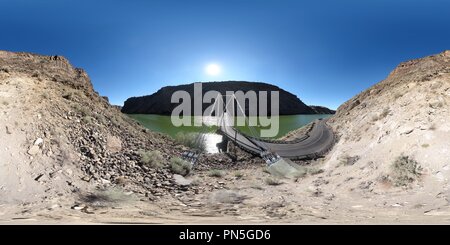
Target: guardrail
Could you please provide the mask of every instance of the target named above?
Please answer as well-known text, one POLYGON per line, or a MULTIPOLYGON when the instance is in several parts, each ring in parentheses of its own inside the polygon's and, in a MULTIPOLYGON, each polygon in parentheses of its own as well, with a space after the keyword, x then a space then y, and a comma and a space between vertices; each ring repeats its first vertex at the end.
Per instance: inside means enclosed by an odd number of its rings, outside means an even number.
MULTIPOLYGON (((277 144, 288 144, 298 143, 310 137, 310 133, 316 124, 316 121, 307 131, 307 134, 295 141, 288 141, 288 143, 284 141, 278 140, 277 141, 273 140, 267 141, 246 135, 239 132, 241 136, 246 138, 255 145, 253 146, 249 145, 238 140, 233 136, 230 135, 221 128, 220 130, 225 137, 229 138, 233 142, 241 149, 252 154, 258 155, 264 150, 259 144, 254 142, 255 141, 265 142, 277 144)), ((319 158, 331 150, 335 142, 335 136, 331 128, 325 123, 326 130, 329 130, 331 137, 323 148, 322 150, 309 154, 301 155, 288 158, 292 159, 300 160, 303 159, 315 159, 319 158)))

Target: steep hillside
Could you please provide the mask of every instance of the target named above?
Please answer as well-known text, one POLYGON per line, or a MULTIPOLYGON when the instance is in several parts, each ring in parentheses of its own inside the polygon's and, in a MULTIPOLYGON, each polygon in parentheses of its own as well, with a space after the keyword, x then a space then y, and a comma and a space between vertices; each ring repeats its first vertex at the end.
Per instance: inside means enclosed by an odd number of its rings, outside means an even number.
POLYGON ((95 187, 114 184, 119 185, 126 183, 126 189, 145 194, 151 198, 155 193, 159 195, 170 191, 170 184, 164 184, 171 176, 167 169, 155 170, 142 165, 139 151, 157 149, 161 151, 166 165, 171 157, 179 154, 176 144, 164 136, 147 131, 124 115, 95 92, 88 76, 82 69, 74 68, 65 58, 58 56, 45 56, 26 53, 0 52, 0 111, 2 115, 0 122, 1 129, 0 136, 0 203, 21 203, 48 200, 77 195, 95 187))
MULTIPOLYGON (((222 94, 226 94, 226 91, 242 91, 245 93, 249 91, 254 91, 258 93, 260 91, 279 91, 279 106, 280 104, 279 113, 281 115, 308 114, 316 114, 317 112, 303 103, 298 97, 276 86, 264 83, 237 81, 227 81, 225 82, 210 82, 202 83, 202 88, 203 94, 212 90, 220 92, 222 94)), ((155 93, 151 95, 139 97, 133 97, 126 100, 122 109, 122 112, 130 114, 153 114, 170 115, 172 111, 178 104, 171 104, 171 97, 174 92, 179 91, 187 91, 193 99, 194 89, 194 84, 186 84, 188 85, 171 86, 163 87, 155 93)), ((203 104, 203 111, 209 105, 203 104)), ((248 104, 245 112, 248 114, 248 104)), ((270 105, 268 108, 270 114, 270 105)))
POLYGON ((311 105, 309 107, 313 109, 316 114, 333 114, 337 112, 334 110, 332 110, 326 107, 321 106, 317 106, 311 105))
POLYGON ((363 191, 365 193, 384 193, 392 191, 406 189, 404 193, 410 196, 414 201, 403 199, 416 204, 423 202, 432 207, 432 203, 447 203, 449 192, 448 185, 450 176, 450 50, 439 54, 402 63, 384 80, 351 99, 338 108, 336 115, 330 119, 329 123, 340 138, 327 159, 325 167, 333 173, 330 182, 340 183, 338 188, 363 191))

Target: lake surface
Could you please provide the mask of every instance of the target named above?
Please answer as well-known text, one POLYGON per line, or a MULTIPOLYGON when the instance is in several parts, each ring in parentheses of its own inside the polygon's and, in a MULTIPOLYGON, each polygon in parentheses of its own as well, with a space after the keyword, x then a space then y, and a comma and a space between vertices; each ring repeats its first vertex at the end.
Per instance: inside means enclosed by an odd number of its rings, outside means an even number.
MULTIPOLYGON (((129 114, 130 117, 138 121, 145 127, 153 131, 161 132, 170 136, 174 137, 179 133, 201 133, 205 135, 206 150, 211 153, 218 152, 216 144, 222 141, 222 136, 215 134, 218 126, 214 126, 217 121, 217 117, 207 117, 204 121, 204 126, 200 127, 190 126, 185 126, 177 127, 173 126, 170 116, 147 114, 129 114)), ((280 125, 278 134, 274 138, 279 138, 291 131, 299 128, 317 119, 326 118, 332 116, 329 114, 316 114, 312 115, 293 115, 279 116, 279 123, 280 125)), ((237 127, 241 132, 251 135, 250 127, 245 126, 237 127)), ((199 122, 203 119, 200 117, 192 117, 191 121, 195 120, 199 122)), ((259 135, 259 130, 263 127, 254 127, 259 135)))

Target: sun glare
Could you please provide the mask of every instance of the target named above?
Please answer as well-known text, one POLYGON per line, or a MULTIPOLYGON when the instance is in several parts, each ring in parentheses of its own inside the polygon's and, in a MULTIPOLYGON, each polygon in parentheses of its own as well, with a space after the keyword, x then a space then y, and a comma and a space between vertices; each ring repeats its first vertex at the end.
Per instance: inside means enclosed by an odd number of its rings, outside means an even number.
POLYGON ((205 70, 208 75, 215 76, 219 74, 220 74, 221 70, 220 66, 216 64, 208 64, 205 68, 205 70))

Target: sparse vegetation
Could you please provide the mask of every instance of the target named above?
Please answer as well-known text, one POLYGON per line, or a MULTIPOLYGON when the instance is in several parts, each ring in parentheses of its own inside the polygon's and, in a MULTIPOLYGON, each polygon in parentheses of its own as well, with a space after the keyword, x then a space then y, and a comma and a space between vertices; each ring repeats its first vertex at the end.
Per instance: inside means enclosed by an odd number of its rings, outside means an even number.
POLYGON ((266 177, 265 182, 267 185, 277 186, 282 184, 283 182, 278 179, 274 178, 267 178, 266 177))
POLYGON ((87 107, 79 105, 80 104, 74 104, 73 107, 76 112, 80 114, 82 114, 80 115, 84 117, 86 116, 90 116, 91 113, 87 107))
POLYGON ((391 111, 387 108, 384 108, 382 112, 380 114, 379 118, 381 119, 386 117, 390 112, 391 111))
POLYGON ((47 92, 43 92, 41 95, 42 98, 44 99, 48 99, 49 97, 48 93, 47 92))
POLYGON ((297 169, 297 172, 292 176, 294 180, 299 180, 297 179, 302 178, 308 175, 314 175, 318 174, 323 173, 323 169, 321 169, 315 166, 299 166, 295 169, 297 169))
POLYGON ((432 130, 433 131, 437 129, 436 123, 435 125, 434 123, 429 126, 429 130, 432 130))
POLYGON ((242 172, 238 171, 234 173, 234 177, 238 179, 240 179, 244 177, 244 174, 242 172))
POLYGON ((444 106, 444 102, 440 100, 436 100, 429 103, 429 105, 430 107, 435 109, 440 108, 444 106))
POLYGON ((201 184, 201 180, 198 178, 196 178, 192 180, 191 185, 192 186, 199 186, 201 184))
POLYGON ((72 100, 73 96, 73 93, 69 92, 67 92, 62 95, 63 98, 68 100, 72 100))
POLYGON ((435 90, 441 87, 443 83, 444 82, 441 81, 433 83, 430 87, 431 90, 435 90))
POLYGON ((374 122, 378 121, 379 117, 377 114, 372 115, 372 119, 371 117, 372 122, 374 122))
POLYGON ((165 160, 164 159, 161 152, 157 150, 151 151, 142 151, 142 149, 139 153, 141 157, 141 161, 145 166, 153 168, 158 168, 162 167, 165 160))
POLYGON ((386 117, 390 112, 389 108, 385 108, 378 114, 376 114, 372 116, 372 121, 374 122, 382 119, 386 117))
POLYGON ((344 166, 349 166, 353 165, 359 160, 359 156, 350 156, 346 154, 342 156, 341 155, 339 165, 344 166))
POLYGON ((82 121, 84 123, 88 124, 92 124, 93 120, 92 117, 88 116, 83 116, 82 121))
POLYGON ((126 194, 121 190, 117 188, 109 188, 105 190, 100 190, 80 196, 80 201, 81 201, 90 205, 90 206, 97 207, 106 207, 126 202, 133 200, 134 197, 131 196, 126 194))
POLYGON ((112 124, 116 126, 117 127, 119 127, 124 124, 124 121, 121 114, 114 114, 110 119, 112 124))
POLYGON ((200 139, 200 134, 196 133, 188 133, 178 132, 175 137, 175 141, 183 145, 193 149, 197 149, 203 151, 206 149, 206 146, 203 140, 200 139))
POLYGON ((114 180, 114 182, 115 184, 124 186, 130 181, 124 176, 120 176, 118 177, 114 180))
POLYGON ((311 167, 307 168, 307 173, 311 175, 316 175, 324 172, 324 170, 316 167, 311 167))
POLYGON ((399 92, 396 92, 394 95, 394 99, 397 99, 403 96, 404 95, 399 92))
POLYGON ((239 204, 243 202, 247 197, 238 193, 238 192, 233 191, 229 190, 220 190, 212 195, 212 199, 214 199, 216 203, 233 204, 239 204))
POLYGON ((94 115, 95 119, 102 125, 108 125, 108 122, 106 118, 103 114, 97 113, 95 114, 94 115))
POLYGON ((81 95, 80 91, 76 90, 72 90, 70 91, 62 90, 64 91, 62 97, 65 99, 73 101, 77 101, 81 96, 81 95))
POLYGON ((391 166, 391 172, 390 178, 392 182, 395 186, 400 186, 405 187, 409 185, 413 182, 417 180, 422 174, 422 169, 418 163, 418 162, 411 158, 412 157, 402 155, 397 158, 391 166))
POLYGON ((260 190, 264 190, 264 188, 262 186, 255 184, 250 187, 253 189, 260 190))
POLYGON ((226 174, 221 170, 215 169, 213 169, 208 172, 208 176, 212 177, 221 178, 226 174))
POLYGON ((424 144, 420 145, 424 148, 426 148, 430 146, 430 145, 426 143, 427 144, 424 144))
POLYGON ((296 170, 298 171, 294 173, 296 174, 293 174, 292 178, 296 181, 301 178, 305 177, 307 174, 307 172, 305 168, 300 168, 296 170))
POLYGON ((170 168, 173 173, 178 174, 184 176, 188 175, 191 171, 191 164, 188 162, 178 157, 173 157, 170 162, 170 168))

